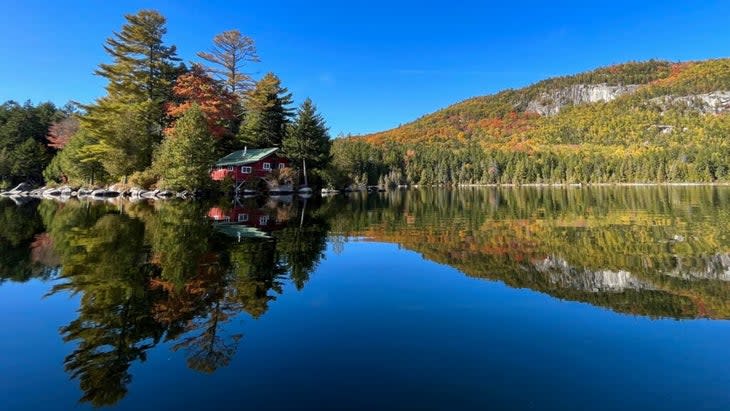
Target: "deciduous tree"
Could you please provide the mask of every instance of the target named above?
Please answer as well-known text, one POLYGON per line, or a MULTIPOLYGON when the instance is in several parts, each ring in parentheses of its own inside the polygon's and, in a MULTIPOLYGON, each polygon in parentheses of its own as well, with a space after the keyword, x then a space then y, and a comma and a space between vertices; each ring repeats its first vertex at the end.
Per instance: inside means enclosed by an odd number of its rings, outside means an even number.
MULTIPOLYGON (((221 86, 219 82, 207 75, 201 66, 196 64, 189 72, 178 77, 173 88, 174 95, 179 102, 170 103, 167 108, 167 114, 171 117, 177 119, 190 109, 193 104, 197 104, 205 115, 210 133, 215 138, 219 140, 231 136, 232 132, 232 123, 236 116, 234 109, 237 103, 236 98, 221 86)), ((167 133, 172 132, 173 128, 168 128, 167 133)))
POLYGON ((183 116, 178 120, 172 133, 165 138, 156 154, 154 168, 161 177, 159 184, 161 187, 178 190, 188 190, 192 191, 208 187, 211 182, 209 171, 216 158, 216 152, 214 142, 208 130, 208 125, 204 113, 197 104, 193 104, 183 116))

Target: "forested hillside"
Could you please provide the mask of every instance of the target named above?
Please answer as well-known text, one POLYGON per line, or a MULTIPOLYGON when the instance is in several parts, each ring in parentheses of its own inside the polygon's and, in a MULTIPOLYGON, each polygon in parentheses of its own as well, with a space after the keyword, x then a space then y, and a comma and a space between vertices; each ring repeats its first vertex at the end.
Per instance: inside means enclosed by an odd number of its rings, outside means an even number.
POLYGON ((730 132, 730 118, 726 113, 730 108, 730 58, 696 62, 674 63, 663 61, 634 62, 598 69, 591 72, 545 80, 525 88, 505 91, 493 95, 469 99, 391 130, 370 135, 340 138, 333 144, 334 166, 330 173, 332 182, 350 181, 357 183, 406 184, 552 183, 721 182, 730 181, 730 151, 726 142, 730 132))

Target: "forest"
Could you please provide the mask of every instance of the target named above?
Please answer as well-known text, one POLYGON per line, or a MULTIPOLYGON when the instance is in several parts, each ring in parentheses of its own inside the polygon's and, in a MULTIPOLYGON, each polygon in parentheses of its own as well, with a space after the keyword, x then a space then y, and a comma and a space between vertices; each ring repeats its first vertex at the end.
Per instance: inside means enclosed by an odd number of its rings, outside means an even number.
POLYGON ((730 152, 727 141, 730 130, 730 118, 727 114, 730 104, 730 58, 695 62, 675 63, 660 61, 634 62, 598 69, 592 72, 546 80, 525 88, 505 91, 489 96, 472 98, 388 131, 364 136, 347 136, 333 141, 333 164, 330 174, 334 178, 365 184, 397 185, 404 184, 440 185, 461 184, 589 183, 671 183, 682 182, 721 183, 730 182, 730 152), (541 115, 529 109, 534 106, 554 104, 555 97, 585 85, 626 86, 634 90, 612 100, 580 104, 565 104, 556 115, 541 115))
MULTIPOLYGON (((548 79, 520 89, 510 89, 491 95, 471 98, 391 130, 364 136, 343 135, 331 140, 325 120, 309 98, 295 108, 293 96, 273 72, 256 79, 248 72, 260 61, 254 40, 237 30, 227 30, 214 37, 210 50, 197 52, 197 60, 184 64, 175 46, 165 42, 166 19, 153 9, 125 16, 126 23, 104 43, 110 61, 99 64, 95 74, 107 80, 106 94, 89 105, 71 102, 60 108, 51 103, 7 102, 0 106, 0 190, 22 182, 53 185, 98 186, 104 185, 179 190, 222 189, 207 177, 211 166, 221 156, 245 147, 280 147, 299 169, 306 164, 314 185, 362 190, 365 186, 502 184, 721 183, 730 183, 730 150, 726 139, 730 130, 730 58, 679 63, 657 60, 619 64, 579 74, 548 79), (613 97, 591 101, 571 101, 571 96, 592 86, 624 91, 613 97)), ((299 182, 299 173, 278 173, 274 178, 299 182)))
MULTIPOLYGON (((297 107, 293 107, 293 96, 275 73, 267 73, 257 79, 250 74, 250 68, 260 60, 254 40, 234 29, 215 35, 210 50, 197 52, 197 59, 186 64, 177 53, 177 47, 165 42, 166 18, 154 10, 143 10, 125 16, 125 24, 105 41, 104 48, 110 60, 99 64, 95 74, 106 80, 105 95, 90 104, 70 103, 62 107, 49 103, 32 104, 9 101, 0 106, 0 190, 22 182, 38 185, 67 184, 77 186, 119 185, 177 190, 217 189, 209 177, 209 170, 216 160, 232 151, 245 148, 278 147, 297 165, 306 163, 316 182, 321 169, 327 166, 330 156, 330 140, 325 122, 312 101, 307 98, 297 107)), ((293 180, 298 175, 290 172, 275 177, 293 180)))

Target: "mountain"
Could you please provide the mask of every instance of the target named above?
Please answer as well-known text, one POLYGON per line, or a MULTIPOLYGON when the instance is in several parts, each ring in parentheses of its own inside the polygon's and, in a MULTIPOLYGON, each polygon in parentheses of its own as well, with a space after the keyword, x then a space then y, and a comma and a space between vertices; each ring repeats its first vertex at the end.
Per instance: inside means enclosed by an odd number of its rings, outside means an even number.
POLYGON ((468 99, 394 129, 369 135, 337 139, 333 149, 335 169, 357 181, 422 184, 520 183, 709 182, 730 182, 730 149, 727 143, 730 129, 730 58, 677 63, 656 60, 621 64, 571 76, 548 79, 524 88, 506 90, 496 94, 468 99))
POLYGON ((470 277, 499 282, 513 288, 528 289, 562 299, 588 303, 618 312, 653 317, 730 319, 730 239, 725 234, 730 227, 726 205, 730 204, 730 189, 703 186, 678 188, 652 187, 619 190, 609 187, 545 189, 540 187, 510 188, 480 188, 393 190, 378 196, 356 194, 329 198, 317 212, 326 215, 331 227, 330 234, 336 253, 339 241, 349 238, 395 244, 401 248, 420 253, 425 259, 452 267, 470 277))

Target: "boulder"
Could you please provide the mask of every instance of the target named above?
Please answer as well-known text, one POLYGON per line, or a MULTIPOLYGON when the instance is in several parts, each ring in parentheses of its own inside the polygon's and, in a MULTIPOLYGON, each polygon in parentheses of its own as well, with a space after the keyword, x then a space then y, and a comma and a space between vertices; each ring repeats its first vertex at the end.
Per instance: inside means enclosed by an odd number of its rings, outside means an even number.
POLYGON ((24 192, 31 191, 32 187, 30 184, 26 183, 20 183, 15 187, 8 192, 15 193, 24 192))
POLYGON ((139 187, 134 187, 129 190, 129 195, 132 197, 138 198, 141 197, 141 194, 147 191, 139 187))
POLYGON ((159 191, 160 190, 155 190, 153 191, 143 191, 140 193, 140 197, 145 198, 156 198, 157 194, 159 191))
POLYGON ((28 192, 32 189, 31 185, 27 183, 21 183, 17 185, 17 186, 10 190, 2 193, 2 195, 6 196, 26 194, 28 192))

